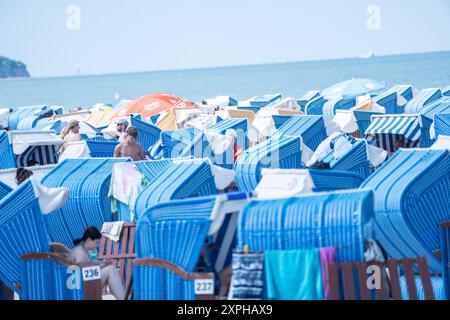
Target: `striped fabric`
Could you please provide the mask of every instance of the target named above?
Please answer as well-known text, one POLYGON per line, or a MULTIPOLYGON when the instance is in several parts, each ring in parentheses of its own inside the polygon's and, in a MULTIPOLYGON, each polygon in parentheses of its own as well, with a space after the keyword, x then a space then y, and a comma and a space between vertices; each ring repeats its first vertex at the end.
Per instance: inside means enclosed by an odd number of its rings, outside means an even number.
POLYGON ((415 114, 420 112, 423 107, 442 97, 442 93, 440 88, 429 88, 427 89, 423 89, 420 93, 407 103, 405 107, 404 112, 408 114, 415 114))
POLYGON ((362 183, 361 188, 368 188, 374 191, 374 215, 373 225, 376 239, 382 246, 390 258, 397 259, 408 257, 418 257, 425 256, 431 272, 441 272, 440 262, 432 252, 440 246, 439 224, 444 221, 450 220, 450 183, 450 157, 448 151, 421 149, 402 149, 394 153, 391 158, 362 183))
POLYGON ((25 167, 30 160, 36 160, 40 165, 44 165, 55 164, 58 162, 58 153, 59 146, 51 145, 45 145, 43 146, 30 146, 23 154, 17 155, 16 160, 16 164, 18 168, 25 167))
POLYGON ((398 116, 372 116, 372 122, 365 132, 365 136, 374 136, 376 140, 376 145, 388 151, 394 152, 395 150, 394 142, 398 140, 402 142, 404 147, 411 148, 420 146, 421 128, 422 122, 420 116, 409 116, 402 115, 398 116))
POLYGON ((445 135, 450 136, 450 109, 448 114, 436 114, 434 118, 435 136, 441 135, 445 135))

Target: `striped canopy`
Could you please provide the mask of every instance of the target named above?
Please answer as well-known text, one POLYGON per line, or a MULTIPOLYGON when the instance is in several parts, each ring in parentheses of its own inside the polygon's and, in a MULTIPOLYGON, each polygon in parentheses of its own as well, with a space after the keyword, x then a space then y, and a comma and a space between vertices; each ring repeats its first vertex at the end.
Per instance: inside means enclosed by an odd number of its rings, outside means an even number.
POLYGON ((366 137, 370 136, 375 138, 377 146, 391 152, 396 151, 395 144, 397 141, 401 143, 402 147, 411 148, 419 146, 420 142, 422 122, 421 116, 417 115, 403 115, 375 116, 374 114, 370 125, 365 132, 366 137))

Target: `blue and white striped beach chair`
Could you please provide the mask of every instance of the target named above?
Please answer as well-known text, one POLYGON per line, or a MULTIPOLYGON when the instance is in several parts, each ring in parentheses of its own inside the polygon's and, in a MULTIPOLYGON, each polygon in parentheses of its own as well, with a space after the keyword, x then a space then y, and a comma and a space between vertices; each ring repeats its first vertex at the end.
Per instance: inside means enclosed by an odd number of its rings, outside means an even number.
POLYGON ((140 300, 155 299, 195 299, 194 281, 184 279, 169 269, 165 268, 163 264, 158 265, 145 264, 145 259, 154 258, 170 263, 187 274, 195 271, 199 261, 201 252, 205 247, 207 236, 220 249, 211 259, 212 271, 219 272, 227 265, 231 263, 231 256, 235 243, 235 236, 238 213, 247 202, 247 197, 252 195, 239 193, 210 197, 173 201, 158 204, 148 209, 137 225, 136 238, 136 257, 133 276, 134 280, 134 299, 140 300))
POLYGON ((161 132, 161 146, 163 150, 163 158, 173 158, 186 157, 191 156, 197 158, 203 158, 204 150, 207 148, 208 144, 206 137, 202 131, 194 128, 187 128, 171 131, 165 131, 161 132))
POLYGON ((438 99, 442 97, 442 93, 440 88, 427 88, 429 89, 424 89, 416 96, 405 105, 404 113, 408 114, 416 114, 420 112, 422 108, 438 99))
POLYGON ((375 194, 374 209, 375 216, 374 221, 375 236, 391 258, 398 259, 408 257, 416 257, 425 256, 432 272, 441 272, 440 261, 433 255, 433 251, 439 248, 439 224, 443 221, 450 220, 450 174, 450 156, 448 151, 426 150, 415 150, 401 149, 396 153, 361 185, 362 188, 372 188, 375 194))
POLYGON ((369 162, 367 155, 367 151, 366 142, 361 139, 354 139, 354 143, 352 144, 352 148, 339 158, 336 157, 334 149, 321 161, 323 164, 328 165, 331 170, 348 172, 352 172, 357 174, 365 178, 370 175, 369 162))
POLYGON ((28 118, 26 117, 32 116, 42 111, 47 109, 47 107, 43 105, 39 105, 41 106, 35 106, 21 107, 17 108, 9 115, 8 120, 8 127, 9 127, 13 130, 17 130, 19 122, 23 119, 28 118))
POLYGON ((280 94, 267 94, 269 95, 265 95, 258 97, 257 97, 252 100, 250 100, 250 104, 253 106, 256 106, 260 108, 265 107, 278 102, 281 101, 282 97, 282 95, 280 94))
POLYGON ((314 90, 310 90, 298 100, 297 101, 300 107, 300 109, 303 113, 305 111, 305 107, 308 102, 317 97, 320 96, 320 91, 314 90))
POLYGON ((316 96, 318 97, 314 98, 311 100, 306 104, 304 109, 306 114, 309 115, 322 115, 322 111, 324 104, 328 101, 322 96, 316 96))
POLYGON ((368 111, 360 110, 353 110, 353 114, 354 114, 359 131, 361 135, 361 137, 370 125, 371 121, 371 117, 374 115, 381 115, 381 113, 377 112, 368 111))
POLYGON ((374 139, 374 143, 379 147, 391 152, 395 152, 395 141, 400 141, 404 148, 428 147, 432 144, 432 140, 430 138, 430 128, 432 121, 429 119, 420 115, 401 114, 403 115, 376 115, 372 116, 372 121, 370 125, 367 129, 364 134, 368 141, 374 139))
POLYGON ((373 102, 385 108, 386 114, 397 114, 402 112, 399 112, 399 108, 397 102, 397 92, 388 91, 378 95, 372 99, 373 102))
POLYGON ((108 197, 113 164, 130 160, 125 158, 103 159, 98 159, 88 158, 86 159, 67 159, 62 162, 42 179, 41 183, 50 188, 65 187, 69 189, 69 198, 65 205, 60 209, 45 215, 45 221, 50 238, 52 242, 59 242, 70 248, 73 247, 73 240, 80 238, 85 230, 90 226, 94 226, 101 229, 104 222, 113 221, 113 218, 110 199, 108 197))
POLYGON ((369 190, 349 190, 336 192, 310 194, 286 199, 252 201, 244 207, 239 219, 237 232, 238 242, 238 249, 243 249, 247 246, 251 252, 259 252, 267 250, 291 250, 335 246, 337 253, 337 262, 360 261, 364 259, 364 240, 371 236, 365 228, 371 220, 373 213, 373 193, 369 190))
POLYGON ((109 158, 114 156, 114 151, 116 147, 119 143, 117 140, 105 140, 101 138, 93 138, 91 139, 87 139, 86 142, 88 147, 90 151, 90 156, 94 158, 109 158))
POLYGON ((204 159, 194 159, 192 160, 185 160, 177 161, 169 166, 152 180, 150 181, 148 185, 138 196, 134 210, 136 220, 139 220, 148 208, 158 203, 178 199, 184 199, 193 197, 206 196, 212 195, 217 193, 213 175, 212 175, 209 162, 204 159))
POLYGON ((450 97, 442 97, 442 98, 435 101, 429 104, 422 108, 419 112, 419 114, 426 118, 430 121, 433 121, 435 115, 440 114, 450 113, 450 97))
POLYGON ((314 183, 314 192, 320 192, 340 190, 349 189, 355 189, 359 187, 362 183, 364 181, 364 177, 359 174, 352 172, 347 171, 327 170, 313 169, 309 169, 310 174, 312 179, 314 183))
POLYGON ((350 99, 340 99, 328 100, 323 106, 322 110, 322 114, 324 118, 325 123, 327 124, 332 121, 336 113, 336 110, 348 110, 355 106, 356 105, 356 101, 355 97, 350 99))
POLYGON ((31 160, 35 160, 41 165, 55 164, 58 160, 58 151, 63 142, 63 141, 56 136, 53 131, 13 131, 9 132, 3 131, 0 132, 0 144, 1 148, 0 153, 0 169, 4 169, 18 167, 26 167, 28 162, 31 160), (17 148, 13 145, 16 139, 21 141, 21 145, 17 148))
POLYGON ((25 254, 37 252, 47 252, 50 248, 43 216, 39 206, 39 202, 35 195, 31 181, 26 181, 19 188, 10 193, 0 201, 0 280, 17 293, 20 293, 18 286, 20 282, 20 257, 25 254))
POLYGON ((252 192, 262 178, 261 172, 263 168, 286 168, 297 169, 302 168, 301 159, 301 138, 281 135, 277 135, 263 142, 248 149, 241 154, 236 161, 234 168, 236 172, 235 180, 239 190, 243 192, 252 192))
POLYGON ((237 143, 241 148, 246 149, 248 148, 247 128, 248 124, 247 119, 243 118, 235 119, 229 118, 231 119, 225 119, 207 128, 208 131, 212 131, 222 135, 225 134, 226 130, 231 129, 235 130, 237 134, 237 143))
POLYGON ((450 136, 450 113, 446 113, 448 114, 435 114, 434 119, 435 136, 442 135, 450 136))
POLYGON ((323 116, 291 116, 276 132, 280 134, 286 136, 301 137, 304 144, 313 151, 315 151, 317 147, 323 140, 327 138, 327 135, 324 121, 323 116))
POLYGON ((22 290, 20 296, 22 300, 83 300, 84 298, 82 275, 80 269, 75 269, 75 266, 61 256, 46 252, 48 253, 28 254, 21 257, 21 264, 20 266, 22 290))

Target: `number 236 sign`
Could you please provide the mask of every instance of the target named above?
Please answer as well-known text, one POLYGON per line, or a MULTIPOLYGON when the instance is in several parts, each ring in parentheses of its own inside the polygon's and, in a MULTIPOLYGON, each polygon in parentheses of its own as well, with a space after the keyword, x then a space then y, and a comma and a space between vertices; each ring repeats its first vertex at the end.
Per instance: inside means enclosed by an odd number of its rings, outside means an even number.
POLYGON ((86 267, 82 268, 82 271, 83 281, 89 281, 101 279, 101 271, 100 266, 92 266, 90 267, 86 267))

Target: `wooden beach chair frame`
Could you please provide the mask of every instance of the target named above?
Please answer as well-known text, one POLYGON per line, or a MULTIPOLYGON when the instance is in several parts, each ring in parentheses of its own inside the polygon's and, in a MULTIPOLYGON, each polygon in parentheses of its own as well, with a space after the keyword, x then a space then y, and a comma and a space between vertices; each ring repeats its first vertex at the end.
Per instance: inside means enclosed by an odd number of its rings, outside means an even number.
MULTIPOLYGON (((166 260, 155 258, 141 258, 139 259, 135 259, 133 265, 136 266, 153 266, 162 268, 173 272, 183 280, 206 280, 206 279, 214 281, 214 273, 210 272, 187 272, 179 266, 166 260)), ((215 298, 214 294, 208 295, 196 295, 196 300, 214 300, 215 298)))
POLYGON ((116 244, 115 242, 109 238, 102 236, 100 247, 98 254, 98 259, 101 260, 105 259, 113 263, 118 271, 120 278, 123 284, 125 276, 125 294, 126 299, 131 298, 132 288, 132 271, 133 262, 136 258, 135 249, 135 241, 136 223, 124 223, 120 239, 116 244))
POLYGON ((377 300, 402 300, 402 295, 400 287, 398 267, 403 266, 408 294, 410 300, 418 300, 418 291, 415 284, 415 274, 414 265, 417 265, 418 271, 423 285, 425 300, 434 300, 434 295, 431 282, 431 277, 425 256, 417 258, 412 258, 389 260, 385 262, 356 262, 334 263, 329 265, 327 270, 330 288, 330 300, 358 300, 357 293, 359 290, 361 300, 372 300, 374 297, 377 300), (370 266, 378 266, 381 271, 381 288, 377 289, 369 290, 366 284, 368 276, 367 269, 370 266), (355 274, 357 275, 359 281, 355 282, 355 274), (340 282, 340 278, 339 274, 341 274, 342 286, 340 282), (372 292, 376 292, 375 293, 373 298, 372 292))

